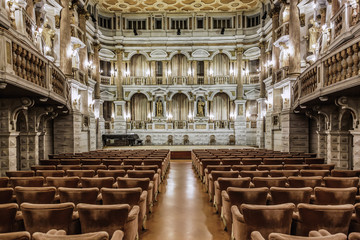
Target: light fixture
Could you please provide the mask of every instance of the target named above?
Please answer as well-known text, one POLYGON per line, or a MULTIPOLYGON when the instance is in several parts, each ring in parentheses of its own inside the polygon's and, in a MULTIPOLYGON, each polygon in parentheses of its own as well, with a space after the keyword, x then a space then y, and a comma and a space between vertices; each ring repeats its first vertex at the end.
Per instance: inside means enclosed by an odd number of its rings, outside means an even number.
POLYGON ((211 75, 213 75, 213 70, 211 68, 209 71, 210 76, 211 75))
POLYGON ((297 110, 292 111, 296 114, 301 113, 299 112, 301 111, 297 110))
POLYGON ((62 110, 62 113, 67 114, 68 112, 68 110, 64 110, 63 112, 62 110))

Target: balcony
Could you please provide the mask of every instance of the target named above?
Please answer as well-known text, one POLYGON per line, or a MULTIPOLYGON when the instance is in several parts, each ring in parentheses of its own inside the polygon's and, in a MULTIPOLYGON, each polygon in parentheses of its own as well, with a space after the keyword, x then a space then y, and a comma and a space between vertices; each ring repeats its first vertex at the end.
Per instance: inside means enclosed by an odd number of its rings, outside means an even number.
POLYGON ((111 85, 111 77, 109 76, 100 76, 101 84, 104 85, 111 85))
POLYGON ((78 39, 82 42, 84 43, 85 41, 84 42, 85 35, 84 33, 79 27, 72 24, 71 25, 71 37, 77 38, 78 39))
POLYGON ((278 41, 283 42, 283 40, 287 40, 289 36, 289 22, 286 22, 284 23, 279 27, 275 30, 275 35, 276 39, 274 39, 274 42, 278 41))
POLYGON ((216 76, 210 77, 212 83, 213 82, 215 84, 229 84, 234 83, 234 77, 229 75, 220 75, 216 76))
POLYGON ((63 104, 66 104, 69 97, 68 83, 65 76, 55 64, 50 61, 31 46, 19 40, 9 31, 4 29, 0 29, 0 41, 1 45, 0 48, 3 49, 5 54, 0 55, 5 58, 0 60, 0 77, 1 75, 0 81, 4 82, 37 94, 49 97, 63 104))
POLYGON ((280 82, 288 77, 289 69, 289 67, 284 67, 280 69, 275 72, 275 83, 276 83, 280 82))

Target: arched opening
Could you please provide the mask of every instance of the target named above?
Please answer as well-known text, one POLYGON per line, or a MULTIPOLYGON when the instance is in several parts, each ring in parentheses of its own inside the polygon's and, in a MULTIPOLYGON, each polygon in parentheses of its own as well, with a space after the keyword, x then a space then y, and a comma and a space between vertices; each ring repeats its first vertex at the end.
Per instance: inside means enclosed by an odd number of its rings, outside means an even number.
POLYGON ((141 54, 136 54, 131 58, 130 63, 130 76, 137 77, 146 77, 148 74, 149 76, 149 68, 148 63, 145 56, 141 54))
POLYGON ((353 117, 350 111, 346 111, 342 116, 340 122, 340 129, 342 133, 342 138, 340 142, 342 142, 340 144, 344 145, 344 146, 340 146, 341 151, 341 155, 344 156, 346 153, 348 156, 348 169, 353 169, 353 136, 354 135, 350 134, 350 130, 353 130, 353 117), (347 150, 345 146, 347 146, 349 146, 347 150))
POLYGON ((210 114, 216 122, 216 120, 229 120, 230 115, 230 111, 232 108, 229 96, 227 94, 223 93, 218 93, 214 96, 210 109, 211 109, 211 113, 210 114))
POLYGON ((39 159, 47 159, 49 154, 53 154, 54 152, 54 127, 54 122, 52 119, 48 120, 47 119, 43 117, 40 122, 39 126, 39 130, 41 133, 39 137, 39 159))
POLYGON ((16 166, 17 170, 21 170, 22 168, 22 161, 26 162, 27 158, 27 148, 22 146, 27 145, 27 123, 25 115, 23 111, 20 111, 17 117, 16 124, 16 131, 20 133, 19 134, 16 139, 16 166))
POLYGON ((189 114, 189 101, 186 95, 182 93, 178 93, 174 95, 172 99, 172 110, 173 120, 178 121, 188 120, 187 119, 187 118, 189 114))
POLYGON ((214 76, 228 76, 230 73, 230 60, 228 56, 223 53, 221 53, 214 56, 213 60, 213 64, 212 68, 214 76))
POLYGON ((187 76, 188 70, 188 62, 186 56, 182 54, 177 54, 173 56, 171 60, 171 76, 187 76))
POLYGON ((134 121, 143 121, 147 120, 147 116, 148 116, 150 110, 149 103, 147 98, 144 94, 140 93, 135 93, 131 98, 130 102, 131 116, 131 120, 134 121))

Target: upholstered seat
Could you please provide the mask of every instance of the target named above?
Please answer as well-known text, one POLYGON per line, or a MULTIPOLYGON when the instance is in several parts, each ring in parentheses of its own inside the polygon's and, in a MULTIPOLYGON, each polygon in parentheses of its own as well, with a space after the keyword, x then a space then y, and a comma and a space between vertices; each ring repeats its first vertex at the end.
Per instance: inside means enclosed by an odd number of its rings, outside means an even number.
POLYGON ((96 173, 94 174, 97 174, 98 170, 106 170, 107 168, 107 166, 105 165, 82 165, 81 169, 84 170, 92 170, 96 173))
POLYGON ((138 187, 142 188, 143 191, 147 191, 147 212, 151 212, 152 211, 153 201, 153 184, 151 183, 149 178, 125 178, 119 177, 118 176, 117 181, 118 188, 134 188, 138 187))
POLYGON ((335 169, 331 171, 331 176, 334 177, 359 177, 360 175, 360 171, 358 170, 343 170, 335 169))
MULTIPOLYGON (((107 232, 103 231, 89 233, 72 235, 66 235, 66 232, 61 230, 59 231, 55 230, 51 230, 46 233, 42 233, 38 232, 34 233, 32 237, 33 240, 107 240, 109 239, 109 235, 107 232)), ((122 240, 124 236, 124 233, 120 230, 116 230, 118 231, 115 231, 111 239, 112 240, 122 240)))
POLYGON ((205 184, 206 190, 207 191, 208 191, 209 183, 209 173, 210 175, 212 171, 230 171, 232 167, 230 166, 232 165, 208 165, 205 170, 204 172, 204 176, 203 183, 205 184))
POLYGON ((343 188, 335 188, 321 187, 317 187, 314 189, 315 195, 315 204, 322 205, 332 205, 351 204, 355 204, 355 200, 357 191, 357 187, 343 188))
POLYGON ((311 194, 313 190, 311 187, 297 188, 291 188, 275 187, 271 187, 270 189, 271 199, 271 203, 274 204, 294 203, 295 205, 295 211, 297 211, 297 205, 300 203, 310 203, 311 198, 311 194))
POLYGON ((17 186, 14 191, 16 196, 17 203, 20 205, 24 202, 38 204, 50 204, 54 202, 56 192, 56 188, 54 187, 23 187, 17 186))
POLYGON ((328 231, 333 234, 338 233, 343 233, 347 235, 352 214, 354 208, 353 205, 348 204, 346 205, 317 205, 300 203, 298 206, 298 214, 294 214, 294 223, 296 227, 296 231, 295 234, 301 236, 306 236, 311 230, 315 230, 324 229, 328 231))
POLYGON ((312 176, 318 176, 325 177, 330 175, 330 171, 328 170, 300 170, 300 175, 305 177, 312 176))
POLYGON ((46 179, 48 177, 64 177, 65 175, 65 171, 63 170, 37 170, 36 172, 36 176, 42 176, 46 179))
POLYGON ((239 177, 239 172, 237 171, 211 171, 211 173, 209 175, 208 184, 209 182, 208 189, 209 197, 210 201, 213 201, 215 193, 214 184, 215 180, 216 182, 219 177, 231 178, 235 178, 239 177))
POLYGON ((143 227, 145 230, 146 212, 146 207, 147 191, 144 191, 140 188, 120 188, 116 189, 108 188, 102 188, 101 191, 103 198, 103 204, 129 204, 131 208, 136 205, 140 206, 139 213, 138 222, 139 234, 141 230, 143 227))
POLYGON ((73 188, 59 187, 58 190, 60 198, 60 202, 62 203, 71 202, 75 204, 75 206, 80 203, 82 203, 95 204, 99 193, 99 189, 95 187, 87 188, 73 188))
POLYGON ((241 177, 233 178, 227 178, 219 177, 215 182, 214 187, 215 189, 214 204, 218 212, 221 212, 222 205, 222 201, 221 192, 225 190, 229 187, 245 188, 249 188, 251 180, 248 176, 248 178, 239 178, 241 177))
POLYGON ((254 204, 265 205, 267 201, 267 195, 269 191, 268 188, 244 188, 228 187, 226 191, 222 191, 221 196, 222 194, 222 213, 221 215, 226 229, 230 231, 232 222, 231 206, 235 205, 239 207, 244 203, 254 204))
POLYGON ((267 188, 274 187, 286 187, 287 179, 286 177, 254 177, 252 180, 253 183, 256 188, 261 187, 269 187, 267 188))
POLYGON ((240 174, 241 177, 248 177, 252 178, 257 177, 268 177, 269 173, 269 171, 268 170, 264 170, 262 171, 241 171, 240 174))
POLYGON ((95 175, 95 171, 93 170, 67 170, 66 172, 67 176, 71 177, 73 176, 77 176, 81 178, 84 177, 94 177, 95 175))
POLYGON ((75 206, 73 203, 46 204, 40 204, 22 203, 20 207, 23 217, 26 231, 30 232, 31 234, 35 232, 46 232, 52 229, 62 229, 68 232, 69 228, 72 218, 73 210, 75 206))
POLYGON ((281 170, 283 169, 283 165, 259 165, 258 168, 258 170, 262 171, 263 170, 269 170, 267 171, 276 170, 281 170))
POLYGON ((4 188, 8 187, 9 179, 8 177, 0 177, 0 188, 4 188))
POLYGON ((322 181, 322 177, 321 176, 303 177, 295 177, 290 176, 288 179, 289 187, 294 188, 312 187, 313 188, 320 186, 321 186, 322 181))
POLYGON ((284 170, 299 170, 299 171, 303 169, 308 169, 309 167, 309 165, 305 164, 285 164, 284 166, 284 170))
POLYGON ((269 173, 271 177, 281 177, 298 176, 299 174, 299 170, 270 170, 270 173, 269 173))
POLYGON ((112 188, 115 181, 116 180, 112 177, 106 177, 90 178, 84 177, 82 178, 81 179, 81 184, 83 188, 87 188, 96 187, 100 189, 104 187, 108 188, 112 188))
POLYGON ((36 173, 39 170, 56 170, 56 165, 33 165, 32 167, 31 165, 31 170, 35 171, 36 173))
POLYGON ((232 168, 232 170, 241 172, 242 171, 256 171, 257 169, 257 165, 233 165, 232 168))
POLYGON ((158 191, 160 183, 160 177, 158 173, 153 170, 128 170, 127 172, 127 176, 130 178, 149 178, 151 182, 152 185, 153 183, 153 201, 156 201, 157 199, 158 191))
POLYGON ((124 170, 98 170, 98 177, 112 177, 116 180, 117 177, 124 177, 126 175, 126 171, 124 170))
POLYGON ((25 170, 27 171, 8 171, 6 172, 6 176, 10 178, 13 177, 34 177, 35 175, 35 171, 29 171, 25 170))
POLYGON ((0 204, 9 203, 13 202, 12 201, 13 195, 13 188, 0 188, 0 204))
POLYGON ((236 206, 232 206, 231 210, 233 218, 233 224, 232 226, 233 236, 235 240, 241 240, 250 239, 250 236, 253 231, 258 231, 267 239, 270 233, 275 232, 279 233, 290 234, 292 218, 293 213, 295 206, 293 203, 285 203, 287 204, 273 205, 262 205, 242 204, 240 209, 236 206))
POLYGON ((63 171, 72 170, 81 170, 81 165, 79 164, 77 165, 57 165, 57 169, 60 170, 65 170, 63 171))
POLYGON ((18 206, 16 203, 8 203, 4 204, 0 204, 0 233, 3 233, 10 232, 13 230, 13 226, 15 222, 15 217, 17 212, 18 206))
POLYGON ((139 207, 135 206, 132 208, 127 204, 101 205, 83 204, 82 203, 77 206, 79 213, 80 220, 82 233, 88 233, 100 231, 106 231, 111 238, 117 230, 122 230, 124 233, 124 240, 135 240, 138 234, 138 221, 139 207))
POLYGON ((74 188, 78 187, 80 180, 80 178, 76 176, 72 177, 47 177, 47 185, 49 186, 53 186, 57 188, 62 187, 74 188))
MULTIPOLYGON (((338 233, 333 235, 329 233, 324 235, 317 231, 312 231, 309 233, 309 237, 297 236, 287 234, 277 233, 273 233, 269 234, 268 239, 271 240, 346 240, 347 236, 346 235, 342 233, 338 233)), ((257 231, 253 231, 251 234, 251 239, 254 240, 265 240, 261 233, 257 231)), ((324 230, 320 232, 326 232, 328 231, 324 230)))
POLYGON ((108 168, 110 170, 126 170, 124 171, 132 170, 134 167, 131 165, 109 165, 108 168))
POLYGON ((103 159, 102 161, 104 165, 108 167, 110 165, 122 165, 123 161, 122 159, 103 159))
POLYGON ((81 163, 80 159, 61 159, 60 161, 61 165, 80 165, 81 163))
POLYGON ((335 164, 310 164, 309 167, 310 170, 326 170, 331 171, 335 168, 335 164))

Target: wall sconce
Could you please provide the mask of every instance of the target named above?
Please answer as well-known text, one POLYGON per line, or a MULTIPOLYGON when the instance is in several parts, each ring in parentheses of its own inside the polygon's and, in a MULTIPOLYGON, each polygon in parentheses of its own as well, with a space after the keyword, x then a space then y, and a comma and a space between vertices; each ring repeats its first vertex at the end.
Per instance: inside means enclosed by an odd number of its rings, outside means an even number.
POLYGON ((247 68, 244 70, 245 74, 245 75, 249 75, 249 69, 247 68))
POLYGON ((88 61, 87 63, 86 61, 86 66, 90 69, 92 70, 94 66, 93 67, 93 62, 92 61, 88 61))
POLYGON ((167 121, 172 121, 173 115, 170 113, 168 114, 167 114, 166 118, 167 116, 167 121))
POLYGON ((148 113, 147 118, 150 123, 152 119, 152 117, 151 113, 148 113))
POLYGON ((252 115, 248 112, 246 112, 246 121, 250 121, 250 117, 252 115))
POLYGON ((130 76, 130 74, 129 70, 127 70, 126 69, 125 74, 126 77, 130 76))

